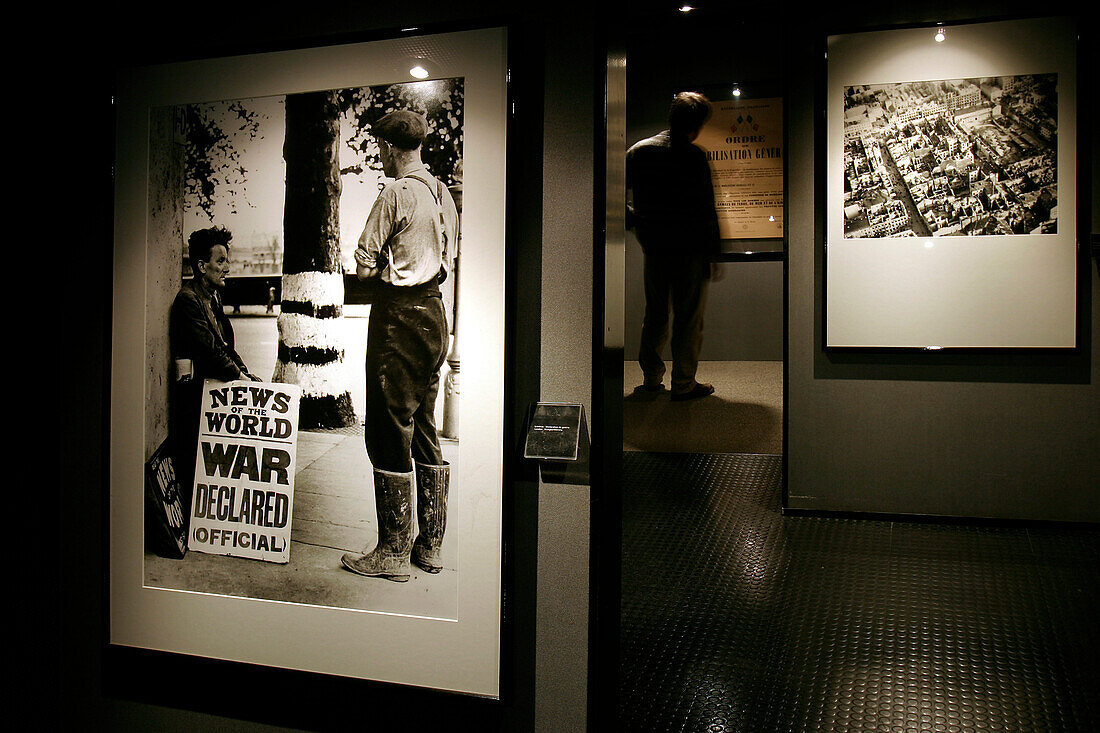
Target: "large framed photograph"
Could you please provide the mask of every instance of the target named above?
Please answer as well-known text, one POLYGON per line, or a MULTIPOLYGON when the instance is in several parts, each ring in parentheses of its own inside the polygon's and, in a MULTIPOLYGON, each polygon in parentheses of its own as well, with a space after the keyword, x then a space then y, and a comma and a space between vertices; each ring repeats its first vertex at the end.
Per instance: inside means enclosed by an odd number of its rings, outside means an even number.
POLYGON ((1076 346, 1078 289, 1076 99, 1076 33, 1072 19, 1025 20, 895 29, 828 37, 826 101, 825 347, 916 348, 1072 348, 1076 346))
POLYGON ((504 400, 507 71, 506 29, 494 28, 143 67, 125 71, 118 81, 110 475, 110 640, 111 644, 496 697, 500 694, 504 400))

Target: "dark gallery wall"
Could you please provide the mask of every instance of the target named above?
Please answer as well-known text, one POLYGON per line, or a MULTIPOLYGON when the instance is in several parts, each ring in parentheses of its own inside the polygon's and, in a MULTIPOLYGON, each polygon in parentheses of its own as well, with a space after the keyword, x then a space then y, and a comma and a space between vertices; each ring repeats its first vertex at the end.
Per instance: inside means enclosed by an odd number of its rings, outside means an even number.
MULTIPOLYGON (((679 89, 737 82, 786 98, 787 128, 787 447, 787 507, 794 510, 1030 519, 1092 520, 1100 519, 1100 460, 1097 455, 1100 402, 1096 385, 1096 266, 1085 265, 1081 351, 1076 354, 972 354, 826 353, 822 346, 823 218, 820 179, 823 42, 826 35, 910 24, 1073 14, 1078 4, 1058 1, 1039 10, 1026 3, 962 3, 917 2, 903 6, 837 7, 770 15, 744 9, 701 6, 688 20, 667 9, 635 14, 627 29, 627 141, 634 141, 662 129, 669 96, 679 89)), ((731 278, 711 285, 708 300, 703 359, 783 358, 783 345, 770 340, 783 331, 768 326, 783 317, 781 263, 729 263, 731 278)), ((1096 127, 1088 110, 1097 84, 1087 54, 1082 63, 1078 143, 1087 156, 1080 170, 1082 247, 1089 247, 1089 212, 1096 222, 1096 127)), ((642 307, 640 250, 628 236, 625 298, 625 358, 635 354, 642 307)), ((1082 32, 1096 36, 1092 27, 1081 25, 1082 32)), ((1089 52, 1088 34, 1080 47, 1089 52)))
MULTIPOLYGON (((571 40, 547 44, 545 55, 545 99, 542 174, 540 339, 539 349, 540 401, 578 403, 591 415, 593 399, 593 285, 595 273, 595 153, 599 95, 592 92, 603 84, 596 71, 595 28, 576 25, 576 17, 557 15, 545 19, 546 37, 571 40)), ((589 580, 591 493, 588 486, 572 481, 542 481, 538 485, 538 608, 536 624, 535 729, 543 732, 585 730, 589 681, 589 580)), ((514 369, 534 369, 526 355, 517 354, 514 369)), ((611 676, 601 669, 592 681, 611 676)), ((603 694, 592 700, 598 706, 603 694)))
MULTIPOLYGON (((1100 520, 1100 459, 1096 456, 1100 421, 1100 392, 1095 384, 1097 363, 1097 267, 1082 257, 1081 349, 1071 354, 1001 353, 908 354, 896 352, 836 353, 823 350, 822 331, 824 217, 821 182, 824 40, 828 35, 916 24, 1069 15, 1079 11, 1076 2, 1053 2, 1040 9, 1023 2, 919 2, 896 6, 842 6, 767 15, 743 8, 700 7, 689 22, 666 10, 637 14, 629 35, 627 137, 631 142, 661 129, 668 97, 679 88, 729 82, 756 83, 786 99, 787 181, 786 505, 790 510, 1082 521, 1100 520)), ((752 272, 740 263, 737 280, 713 284, 709 293, 704 358, 745 358, 763 343, 745 338, 755 326, 768 321, 772 301, 751 295, 776 292, 783 282, 770 271, 752 272)), ((1088 252, 1090 231, 1096 231, 1097 128, 1090 107, 1096 94, 1095 56, 1090 55, 1096 30, 1082 22, 1079 129, 1080 244, 1088 252)), ((640 316, 640 254, 633 242, 627 246, 626 358, 631 358, 640 316)))
MULTIPOLYGON (((700 356, 702 360, 725 361, 781 361, 783 357, 783 262, 725 262, 725 274, 722 280, 711 284, 708 289, 703 344, 700 356)), ((643 259, 640 247, 630 232, 627 236, 626 261, 626 284, 624 297, 625 343, 624 355, 627 360, 634 360, 637 354, 644 306, 644 292, 642 280, 643 259)))
MULTIPOLYGON (((1100 521, 1100 462, 1097 452, 1100 423, 1098 277, 1095 262, 1082 260, 1087 291, 1082 310, 1082 348, 1078 354, 832 354, 822 350, 822 209, 819 184, 816 85, 813 69, 820 66, 816 47, 793 40, 789 45, 789 168, 803 173, 789 176, 789 313, 787 426, 788 506, 793 509, 1083 521, 1100 521)), ((1088 106, 1096 97, 1095 57, 1086 56, 1080 64, 1079 148, 1089 154, 1079 166, 1080 241, 1086 249, 1098 223, 1087 215, 1096 210, 1097 128, 1088 106)), ((1014 11, 1012 5, 968 4, 935 14, 939 7, 921 4, 851 20, 854 26, 1003 16, 1014 11)), ((1095 29, 1081 22, 1081 50, 1088 55, 1095 43, 1095 29)), ((854 30, 842 19, 830 19, 821 30, 834 33, 854 30)), ((1042 9, 1053 15, 1074 10, 1070 4, 1052 3, 1042 9)), ((1019 14, 1035 13, 1033 7, 1015 3, 1019 14)))

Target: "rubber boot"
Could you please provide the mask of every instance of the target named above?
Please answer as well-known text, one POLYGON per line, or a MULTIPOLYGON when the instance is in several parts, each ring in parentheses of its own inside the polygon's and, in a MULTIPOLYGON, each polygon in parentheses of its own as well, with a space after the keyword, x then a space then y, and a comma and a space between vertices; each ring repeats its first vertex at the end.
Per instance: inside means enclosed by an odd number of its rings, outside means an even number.
POLYGON ((437 574, 443 569, 440 554, 446 524, 449 484, 449 464, 433 465, 416 463, 415 468, 417 491, 417 508, 418 534, 412 549, 412 562, 428 573, 437 574))
POLYGON ((411 509, 413 473, 396 473, 375 469, 374 476, 376 507, 378 522, 378 539, 373 551, 364 550, 363 554, 345 553, 340 561, 348 569, 363 576, 380 577, 397 582, 407 582, 410 576, 411 526, 412 517, 411 509))

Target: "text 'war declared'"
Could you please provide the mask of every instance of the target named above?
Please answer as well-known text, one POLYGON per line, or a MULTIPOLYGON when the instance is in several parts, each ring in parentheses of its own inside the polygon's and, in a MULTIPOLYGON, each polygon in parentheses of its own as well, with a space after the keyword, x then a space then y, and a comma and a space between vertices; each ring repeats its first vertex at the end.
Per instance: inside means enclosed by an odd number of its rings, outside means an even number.
POLYGON ((297 385, 259 382, 222 382, 206 379, 203 390, 188 548, 199 552, 242 557, 279 563, 289 563, 299 409, 301 390, 297 385))

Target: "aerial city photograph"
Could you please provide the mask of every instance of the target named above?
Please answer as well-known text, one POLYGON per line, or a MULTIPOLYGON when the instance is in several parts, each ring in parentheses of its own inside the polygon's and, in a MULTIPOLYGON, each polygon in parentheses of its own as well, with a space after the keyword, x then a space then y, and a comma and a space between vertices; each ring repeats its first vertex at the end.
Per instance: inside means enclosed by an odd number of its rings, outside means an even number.
POLYGON ((1026 75, 847 86, 844 92, 844 237, 852 238, 917 237, 1048 234, 1057 233, 1057 74, 1026 75))

